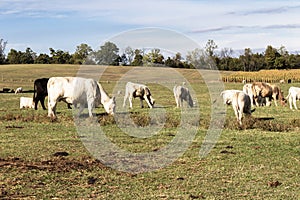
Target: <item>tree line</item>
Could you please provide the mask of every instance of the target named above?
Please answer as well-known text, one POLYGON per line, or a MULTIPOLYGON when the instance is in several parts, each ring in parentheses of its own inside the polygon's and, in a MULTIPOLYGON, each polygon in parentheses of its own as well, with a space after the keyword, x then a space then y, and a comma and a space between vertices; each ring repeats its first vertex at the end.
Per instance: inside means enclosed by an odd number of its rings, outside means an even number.
POLYGON ((285 47, 275 48, 270 45, 266 47, 265 51, 259 53, 255 53, 249 48, 245 48, 243 53, 241 53, 237 56, 235 56, 235 52, 230 48, 225 48, 218 50, 217 44, 212 40, 208 40, 204 48, 202 49, 195 49, 187 53, 185 59, 180 52, 177 53, 173 56, 164 56, 160 49, 156 48, 148 50, 142 49, 133 49, 128 46, 121 54, 117 45, 109 41, 102 45, 99 50, 93 50, 88 44, 81 44, 77 46, 75 51, 72 55, 67 51, 52 49, 54 48, 49 48, 49 54, 41 53, 39 55, 36 53, 29 47, 24 51, 18 51, 11 48, 7 55, 4 54, 7 42, 0 38, 0 64, 92 64, 121 66, 165 66, 177 68, 199 68, 210 69, 216 66, 219 70, 242 71, 258 71, 262 69, 293 69, 300 68, 300 54, 290 54, 285 47))

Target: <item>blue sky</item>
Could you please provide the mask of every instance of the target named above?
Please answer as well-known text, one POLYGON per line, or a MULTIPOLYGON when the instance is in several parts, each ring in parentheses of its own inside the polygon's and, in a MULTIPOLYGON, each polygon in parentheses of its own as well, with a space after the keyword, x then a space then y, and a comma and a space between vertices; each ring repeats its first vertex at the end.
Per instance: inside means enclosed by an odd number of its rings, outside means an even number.
POLYGON ((204 47, 208 39, 213 39, 220 49, 225 48, 230 48, 237 50, 248 48, 255 49, 265 49, 268 44, 278 49, 282 44, 289 51, 300 51, 300 1, 287 0, 283 1, 274 0, 270 1, 264 0, 238 1, 234 0, 224 1, 218 0, 214 1, 178 0, 154 0, 150 1, 138 0, 113 0, 109 1, 95 0, 84 1, 80 0, 0 0, 0 37, 8 41, 6 51, 12 48, 23 51, 28 47, 38 53, 49 53, 49 48, 64 50, 73 53, 79 44, 86 43, 95 49, 114 36, 126 31, 151 27, 172 30, 181 33, 197 42, 200 47, 204 47))

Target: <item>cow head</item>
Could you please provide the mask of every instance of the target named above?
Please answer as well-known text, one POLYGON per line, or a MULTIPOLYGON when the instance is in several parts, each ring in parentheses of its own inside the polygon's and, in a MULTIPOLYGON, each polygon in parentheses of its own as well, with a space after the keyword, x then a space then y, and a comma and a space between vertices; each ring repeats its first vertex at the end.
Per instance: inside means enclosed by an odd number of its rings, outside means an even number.
POLYGON ((107 101, 103 104, 103 106, 105 110, 108 114, 113 115, 115 114, 116 102, 115 97, 113 97, 107 101))
POLYGON ((287 101, 288 100, 284 98, 284 96, 283 91, 279 89, 278 98, 280 102, 280 103, 282 106, 286 106, 287 101))
POLYGON ((154 107, 155 101, 155 100, 156 99, 152 98, 150 90, 147 86, 146 88, 145 86, 144 91, 145 95, 144 93, 145 96, 149 101, 152 106, 153 107, 154 107))

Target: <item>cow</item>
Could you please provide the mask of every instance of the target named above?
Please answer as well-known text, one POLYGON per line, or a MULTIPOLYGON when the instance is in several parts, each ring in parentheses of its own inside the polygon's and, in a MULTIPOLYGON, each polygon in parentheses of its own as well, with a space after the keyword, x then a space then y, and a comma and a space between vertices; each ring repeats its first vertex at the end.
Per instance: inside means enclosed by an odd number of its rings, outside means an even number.
POLYGON ((277 100, 279 100, 281 104, 281 105, 285 105, 285 101, 286 102, 284 98, 283 93, 278 86, 262 82, 255 82, 252 84, 252 88, 253 98, 255 102, 256 106, 259 106, 259 98, 266 98, 266 105, 269 106, 271 105, 271 100, 273 99, 276 106, 278 106, 277 104, 277 100))
POLYGON ((23 92, 23 88, 22 87, 18 87, 15 91, 15 94, 22 93, 23 92))
POLYGON ((231 89, 233 90, 225 90, 220 93, 220 96, 222 96, 224 104, 230 105, 232 102, 233 95, 237 92, 242 92, 241 90, 237 90, 231 89))
POLYGON ((251 110, 251 101, 249 95, 248 95, 242 91, 240 92, 236 92, 233 94, 232 101, 232 105, 236 118, 240 125, 242 125, 242 121, 243 113, 248 115, 252 115, 250 114, 256 110, 251 110))
POLYGON ((123 107, 125 107, 127 98, 129 99, 129 105, 131 109, 132 107, 132 99, 138 97, 140 98, 140 104, 142 109, 143 107, 143 100, 145 100, 150 108, 153 108, 155 103, 155 99, 152 98, 150 90, 146 85, 136 83, 128 82, 127 83, 125 87, 125 94, 123 103, 123 107))
POLYGON ((193 103, 194 104, 188 88, 183 86, 179 86, 175 85, 173 89, 173 93, 175 98, 175 100, 177 107, 178 108, 183 106, 183 100, 185 100, 188 104, 189 107, 193 107, 193 103))
POLYGON ((57 102, 62 101, 68 103, 73 104, 76 109, 78 104, 80 105, 78 113, 79 117, 86 105, 87 105, 90 118, 93 117, 93 109, 102 103, 107 113, 113 115, 115 112, 115 98, 110 99, 99 83, 93 79, 89 79, 78 77, 51 77, 47 83, 48 97, 48 116, 52 118, 57 118, 56 114, 56 110, 57 102))
POLYGON ((246 84, 244 84, 243 88, 243 92, 245 92, 250 97, 251 105, 252 106, 254 106, 253 95, 252 88, 252 84, 250 83, 246 84))
MULTIPOLYGON (((34 92, 33 99, 35 106, 35 110, 37 110, 38 106, 38 102, 40 102, 42 106, 43 110, 46 110, 45 104, 44 104, 46 96, 48 96, 47 87, 47 85, 49 78, 39 78, 34 81, 34 92)), ((68 109, 72 109, 71 106, 71 104, 67 103, 68 109)))
POLYGON ((289 88, 287 97, 285 98, 288 99, 291 111, 292 109, 293 111, 293 108, 292 103, 297 111, 298 109, 296 103, 296 101, 300 99, 300 88, 298 87, 293 87, 293 86, 289 88))
POLYGON ((20 109, 25 108, 34 108, 34 105, 33 98, 27 97, 20 97, 20 109))
POLYGON ((46 110, 45 103, 44 105, 45 98, 48 94, 47 89, 47 85, 49 78, 39 78, 34 81, 34 89, 33 100, 35 104, 35 110, 37 110, 38 106, 38 102, 40 102, 42 106, 43 110, 46 110))

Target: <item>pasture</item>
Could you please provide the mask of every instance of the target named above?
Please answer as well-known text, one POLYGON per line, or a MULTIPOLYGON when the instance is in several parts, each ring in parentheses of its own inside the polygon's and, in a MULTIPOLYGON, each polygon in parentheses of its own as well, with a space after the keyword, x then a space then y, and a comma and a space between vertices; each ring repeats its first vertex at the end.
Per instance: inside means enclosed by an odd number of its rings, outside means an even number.
MULTIPOLYGON (((209 154, 203 158, 199 158, 199 152, 211 120, 211 103, 207 87, 198 72, 188 69, 175 69, 187 79, 195 91, 200 113, 199 127, 193 140, 184 154, 169 165, 157 170, 134 174, 116 170, 105 165, 91 155, 82 142, 75 125, 72 110, 67 109, 66 103, 61 102, 57 105, 58 119, 53 121, 47 117, 47 111, 41 109, 39 104, 39 110, 27 109, 19 110, 19 100, 21 96, 32 97, 33 82, 36 78, 56 76, 76 76, 79 66, 71 65, 0 65, 0 88, 16 88, 22 86, 25 93, 20 94, 8 93, 0 93, 0 199, 143 199, 300 199, 300 136, 299 132, 300 122, 300 111, 292 111, 286 106, 258 107, 251 118, 243 120, 243 125, 239 127, 231 106, 226 107, 226 116, 223 130, 216 144, 209 154)), ((110 141, 129 152, 155 152, 167 145, 176 135, 176 130, 180 125, 181 110, 175 108, 176 104, 172 92, 162 85, 155 83, 148 84, 157 103, 165 108, 166 120, 162 129, 152 137, 146 138, 138 138, 126 135, 112 116, 106 115, 102 107, 95 109, 97 124, 102 127, 110 141)), ((106 68, 99 82, 110 95, 118 95, 122 102, 123 93, 118 94, 114 89, 115 85, 131 67, 113 67, 106 68)), ((152 123, 149 118, 150 108, 139 109, 139 100, 135 99, 129 114, 131 120, 139 127, 144 127, 152 123)), ((224 83, 225 89, 242 89, 243 83, 224 83)), ((300 86, 300 83, 290 84, 279 84, 286 97, 289 86, 300 86)), ((229 72, 224 72, 223 76, 228 76, 229 72)))

